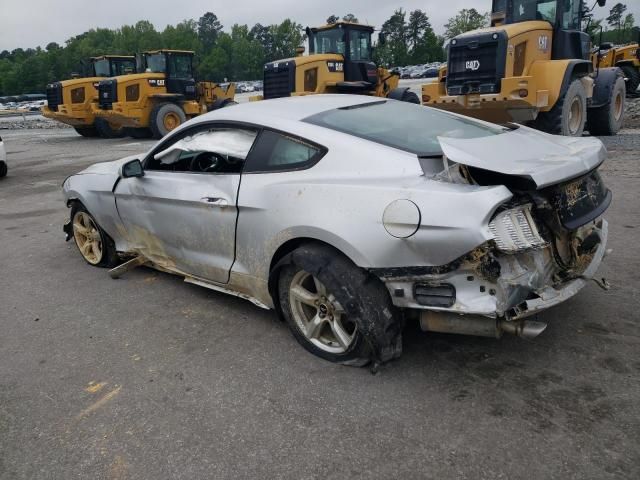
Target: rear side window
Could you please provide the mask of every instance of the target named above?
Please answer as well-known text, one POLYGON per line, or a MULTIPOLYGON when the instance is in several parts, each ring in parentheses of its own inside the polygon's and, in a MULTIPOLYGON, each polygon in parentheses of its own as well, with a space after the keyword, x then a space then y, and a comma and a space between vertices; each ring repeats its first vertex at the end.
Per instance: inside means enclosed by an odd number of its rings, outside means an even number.
POLYGON ((303 121, 345 133, 378 143, 421 155, 442 154, 438 137, 459 138, 475 138, 496 135, 508 131, 506 128, 455 115, 428 107, 392 100, 384 100, 331 110, 308 117, 303 121))
POLYGON ((296 170, 312 167, 326 152, 324 148, 301 139, 265 129, 260 135, 248 159, 245 168, 245 173, 296 170))

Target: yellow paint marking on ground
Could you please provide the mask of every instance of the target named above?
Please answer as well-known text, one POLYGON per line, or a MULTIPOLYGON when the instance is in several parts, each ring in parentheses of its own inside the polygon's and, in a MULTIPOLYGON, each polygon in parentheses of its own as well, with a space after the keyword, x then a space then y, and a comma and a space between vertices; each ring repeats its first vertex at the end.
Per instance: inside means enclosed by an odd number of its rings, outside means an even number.
POLYGON ((108 382, 102 382, 96 383, 93 381, 88 384, 88 385, 84 390, 88 393, 95 393, 101 390, 107 383, 108 382))
POLYGON ((76 420, 79 420, 88 415, 92 413, 107 403, 116 396, 117 396, 123 386, 119 386, 106 394, 94 403, 85 409, 76 416, 76 420))
POLYGON ((114 460, 110 467, 109 475, 109 479, 114 480, 122 480, 128 477, 127 476, 128 466, 124 459, 120 455, 116 455, 114 460))

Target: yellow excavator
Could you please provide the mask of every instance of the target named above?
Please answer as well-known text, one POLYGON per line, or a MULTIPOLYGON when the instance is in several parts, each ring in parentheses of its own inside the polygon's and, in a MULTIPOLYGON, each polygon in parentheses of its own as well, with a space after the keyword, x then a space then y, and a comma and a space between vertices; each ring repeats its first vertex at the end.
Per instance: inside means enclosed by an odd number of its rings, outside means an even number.
POLYGON ((98 93, 97 89, 99 81, 103 78, 134 73, 136 68, 135 56, 111 55, 90 58, 89 62, 90 74, 86 77, 69 79, 48 84, 46 88, 47 106, 43 108, 43 115, 72 126, 81 135, 87 137, 95 137, 99 136, 107 138, 116 137, 122 135, 122 130, 101 119, 96 119, 93 106, 96 105, 98 93))
MULTIPOLYGON (((413 103, 420 103, 418 96, 407 88, 398 88, 399 75, 376 65, 373 60, 372 37, 374 27, 361 24, 342 21, 316 28, 306 28, 309 45, 309 55, 303 55, 305 49, 301 46, 296 57, 267 63, 264 68, 263 95, 250 98, 253 100, 265 100, 282 97, 328 93, 343 93, 358 94, 392 98, 413 103)), ((378 41, 385 42, 382 36, 378 41)))
POLYGON ((593 57, 594 63, 594 68, 619 67, 624 73, 626 80, 626 86, 627 94, 635 94, 640 84, 640 42, 620 46, 616 46, 610 43, 602 43, 593 57))
POLYGON ((179 50, 157 50, 141 53, 138 57, 137 67, 139 73, 106 79, 99 82, 98 91, 98 102, 94 111, 95 115, 111 124, 125 129, 125 133, 135 138, 144 138, 149 137, 160 138, 189 119, 212 110, 234 104, 235 84, 230 84, 224 87, 216 83, 204 81, 198 82, 194 79, 193 62, 194 52, 179 50))
MULTIPOLYGON (((571 136, 581 136, 586 127, 592 135, 613 135, 621 128, 625 105, 625 84, 623 72, 618 68, 594 68, 591 58, 590 36, 581 29, 585 13, 582 0, 492 0, 492 26, 461 34, 449 41, 447 66, 440 70, 437 82, 422 86, 423 104, 499 123, 515 122, 528 124, 546 132, 571 136)), ((597 0, 597 5, 604 6, 606 0, 597 0)))

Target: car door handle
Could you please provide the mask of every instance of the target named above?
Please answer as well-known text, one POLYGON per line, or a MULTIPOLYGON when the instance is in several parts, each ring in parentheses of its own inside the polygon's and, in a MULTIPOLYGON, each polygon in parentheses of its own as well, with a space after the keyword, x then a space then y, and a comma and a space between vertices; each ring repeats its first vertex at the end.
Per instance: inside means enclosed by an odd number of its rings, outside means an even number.
POLYGON ((201 197, 201 202, 205 203, 212 206, 224 207, 228 206, 228 202, 229 201, 224 198, 216 197, 203 197, 202 199, 201 197))

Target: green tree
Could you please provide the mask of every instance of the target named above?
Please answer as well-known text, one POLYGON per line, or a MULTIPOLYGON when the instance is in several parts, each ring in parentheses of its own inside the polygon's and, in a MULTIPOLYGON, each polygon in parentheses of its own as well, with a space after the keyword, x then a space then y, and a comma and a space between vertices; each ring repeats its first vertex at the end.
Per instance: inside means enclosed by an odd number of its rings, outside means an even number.
POLYGON ((376 53, 376 60, 383 65, 406 65, 409 61, 408 43, 407 36, 406 12, 401 8, 394 11, 393 15, 386 21, 382 24, 381 33, 385 40, 383 45, 379 44, 376 53))
POLYGON ((451 17, 445 25, 445 38, 450 39, 462 33, 484 27, 489 24, 489 13, 481 14, 474 8, 469 9, 461 9, 455 17, 451 17))
POLYGON ((340 17, 339 17, 335 15, 332 15, 327 18, 326 22, 328 25, 332 25, 336 23, 340 20, 340 17))
POLYGON ((206 12, 198 21, 198 27, 197 31, 200 40, 205 49, 207 50, 213 47, 222 31, 223 27, 217 16, 211 12, 206 12))

